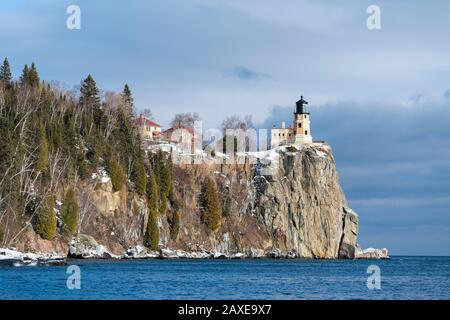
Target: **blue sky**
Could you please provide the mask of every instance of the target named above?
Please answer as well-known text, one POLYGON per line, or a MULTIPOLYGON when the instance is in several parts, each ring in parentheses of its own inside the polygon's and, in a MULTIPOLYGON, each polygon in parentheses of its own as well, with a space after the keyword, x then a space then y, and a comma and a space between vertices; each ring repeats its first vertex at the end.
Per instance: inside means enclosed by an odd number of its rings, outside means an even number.
POLYGON ((156 121, 166 126, 174 114, 180 112, 199 112, 207 127, 218 126, 225 116, 252 114, 256 124, 268 127, 283 120, 290 121, 294 103, 301 93, 310 101, 313 133, 315 138, 329 141, 333 147, 343 186, 350 204, 361 216, 360 242, 364 246, 386 246, 395 254, 421 254, 450 255, 450 2, 446 1, 344 1, 244 0, 181 0, 147 1, 131 0, 119 6, 119 1, 85 1, 18 0, 0 2, 0 57, 7 56, 17 77, 25 64, 35 61, 43 79, 60 81, 63 86, 71 89, 91 72, 103 90, 120 90, 126 81, 134 92, 137 108, 152 108, 156 121), (380 5, 382 30, 370 31, 366 28, 367 7, 372 4, 380 5), (82 30, 68 30, 66 8, 73 3, 81 7, 82 30))

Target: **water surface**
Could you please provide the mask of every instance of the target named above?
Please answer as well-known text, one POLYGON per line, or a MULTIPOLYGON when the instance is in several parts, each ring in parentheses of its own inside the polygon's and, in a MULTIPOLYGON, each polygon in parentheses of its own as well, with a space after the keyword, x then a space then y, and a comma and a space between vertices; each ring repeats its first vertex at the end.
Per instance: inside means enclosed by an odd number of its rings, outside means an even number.
POLYGON ((69 261, 69 265, 74 264, 79 266, 81 271, 81 290, 71 290, 67 288, 67 266, 35 267, 0 267, 0 299, 450 299, 450 257, 394 257, 389 260, 223 260, 167 260, 83 261, 79 260, 69 261), (381 290, 371 290, 367 289, 367 267, 374 264, 379 266, 381 271, 381 290))

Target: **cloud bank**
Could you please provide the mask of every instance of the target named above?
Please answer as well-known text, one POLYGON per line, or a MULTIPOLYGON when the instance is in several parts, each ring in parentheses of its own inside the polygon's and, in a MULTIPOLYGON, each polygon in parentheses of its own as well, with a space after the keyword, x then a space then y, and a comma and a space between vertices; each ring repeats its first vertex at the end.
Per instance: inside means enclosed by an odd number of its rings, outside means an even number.
MULTIPOLYGON (((327 140, 332 146, 340 174, 343 187, 350 204, 361 216, 360 241, 362 245, 385 246, 391 249, 394 254, 421 254, 450 255, 450 246, 440 244, 450 244, 450 99, 445 95, 434 100, 423 97, 416 102, 403 105, 377 104, 362 104, 351 102, 340 102, 321 105, 311 105, 312 133, 315 140, 327 140)), ((261 126, 268 128, 292 117, 293 106, 287 107, 276 106, 272 108, 271 114, 261 126)))

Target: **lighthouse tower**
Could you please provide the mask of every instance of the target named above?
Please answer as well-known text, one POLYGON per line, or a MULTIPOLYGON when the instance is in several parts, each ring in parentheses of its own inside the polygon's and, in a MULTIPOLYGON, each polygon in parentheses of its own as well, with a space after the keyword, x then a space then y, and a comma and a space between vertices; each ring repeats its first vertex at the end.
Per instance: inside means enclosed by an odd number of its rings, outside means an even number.
POLYGON ((301 98, 296 104, 296 110, 294 113, 295 118, 294 119, 294 128, 293 126, 294 134, 295 144, 309 144, 313 142, 312 138, 310 126, 310 114, 306 110, 305 105, 309 103, 303 99, 302 95, 301 98))

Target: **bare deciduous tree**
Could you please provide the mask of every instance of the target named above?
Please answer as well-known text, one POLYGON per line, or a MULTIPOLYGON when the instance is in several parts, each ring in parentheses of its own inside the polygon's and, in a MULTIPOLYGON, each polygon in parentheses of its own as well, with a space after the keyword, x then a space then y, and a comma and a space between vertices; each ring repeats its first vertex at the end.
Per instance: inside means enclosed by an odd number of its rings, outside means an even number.
POLYGON ((176 114, 172 121, 171 122, 171 126, 174 128, 179 128, 184 127, 193 128, 194 126, 194 122, 197 121, 201 120, 201 119, 198 113, 194 112, 195 113, 186 113, 176 114))
POLYGON ((243 120, 238 116, 236 115, 235 115, 225 118, 222 123, 222 128, 224 132, 228 129, 239 129, 246 130, 250 128, 253 128, 252 116, 250 115, 246 115, 243 120))
POLYGON ((153 114, 151 110, 152 109, 147 108, 142 111, 143 116, 147 118, 148 119, 153 119, 153 114))

